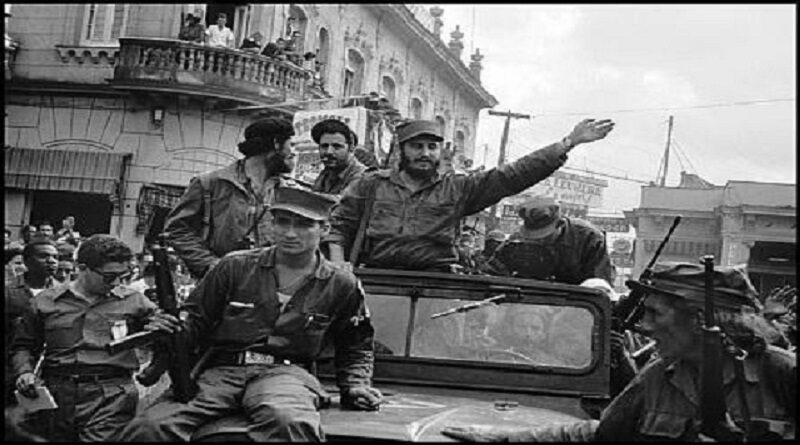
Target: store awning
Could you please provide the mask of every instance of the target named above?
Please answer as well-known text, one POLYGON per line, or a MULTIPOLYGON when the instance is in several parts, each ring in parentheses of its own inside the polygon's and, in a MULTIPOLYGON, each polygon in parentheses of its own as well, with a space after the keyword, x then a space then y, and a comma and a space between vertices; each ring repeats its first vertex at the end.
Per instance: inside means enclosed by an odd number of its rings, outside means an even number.
POLYGON ((116 198, 119 184, 123 179, 126 160, 132 154, 68 150, 49 149, 5 148, 4 186, 8 188, 102 194, 116 198))

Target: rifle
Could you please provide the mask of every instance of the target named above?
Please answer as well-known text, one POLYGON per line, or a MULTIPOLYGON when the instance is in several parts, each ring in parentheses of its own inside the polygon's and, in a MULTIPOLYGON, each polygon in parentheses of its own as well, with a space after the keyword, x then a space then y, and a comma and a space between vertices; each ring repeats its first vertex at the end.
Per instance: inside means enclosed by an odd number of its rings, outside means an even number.
POLYGON ((741 441, 743 437, 740 431, 734 426, 727 422, 725 398, 723 387, 723 352, 722 331, 715 321, 713 296, 714 292, 714 255, 706 255, 702 259, 705 269, 705 299, 703 337, 703 350, 701 384, 701 423, 700 432, 705 435, 718 441, 741 441))
MULTIPOLYGON (((168 370, 172 384, 174 396, 176 400, 183 403, 193 398, 193 389, 190 377, 191 366, 188 346, 184 331, 169 336, 169 357, 163 358, 168 360, 168 370)), ((159 307, 166 313, 181 319, 179 310, 175 288, 169 266, 166 244, 166 234, 162 233, 158 235, 156 244, 152 247, 155 272, 155 285, 159 307)), ((144 345, 169 335, 165 333, 156 331, 142 331, 109 343, 106 347, 108 353, 112 355, 124 350, 144 345)), ((159 360, 159 353, 154 353, 153 361, 159 360)))
MULTIPOLYGON (((627 298, 620 301, 614 311, 616 314, 615 327, 618 332, 623 332, 632 328, 642 315, 644 306, 643 292, 638 288, 632 290, 627 298), (621 324, 617 321, 620 319, 624 320, 621 324)), ((682 217, 678 214, 674 219, 672 224, 667 234, 662 240, 653 256, 641 274, 638 281, 649 280, 653 273, 653 268, 662 251, 680 222, 682 217)))

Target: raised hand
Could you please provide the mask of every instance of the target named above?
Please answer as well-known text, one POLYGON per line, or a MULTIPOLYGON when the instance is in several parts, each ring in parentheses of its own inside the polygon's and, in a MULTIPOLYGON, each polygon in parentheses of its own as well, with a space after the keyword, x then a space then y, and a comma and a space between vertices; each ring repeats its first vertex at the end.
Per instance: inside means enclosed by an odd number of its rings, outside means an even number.
POLYGON ((574 146, 582 143, 591 142, 604 138, 613 129, 615 124, 612 120, 608 119, 594 120, 596 119, 585 119, 576 125, 568 137, 572 144, 574 146))

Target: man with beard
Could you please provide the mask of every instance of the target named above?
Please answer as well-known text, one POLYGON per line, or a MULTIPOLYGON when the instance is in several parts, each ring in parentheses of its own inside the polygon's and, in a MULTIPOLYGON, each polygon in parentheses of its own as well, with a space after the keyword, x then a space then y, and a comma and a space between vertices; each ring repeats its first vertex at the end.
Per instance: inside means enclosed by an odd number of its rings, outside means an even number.
POLYGON ((290 140, 295 131, 288 120, 277 118, 266 118, 252 123, 244 131, 245 140, 239 144, 239 150, 245 157, 221 169, 206 173, 192 179, 180 201, 169 215, 165 227, 171 245, 194 277, 200 278, 227 253, 236 250, 267 246, 272 243, 272 217, 267 210, 273 202, 276 190, 281 187, 298 185, 284 174, 291 173, 290 162, 293 154, 290 140))
POLYGON ((577 145, 602 139, 613 129, 613 121, 588 119, 579 123, 568 136, 561 141, 531 153, 514 162, 488 171, 467 175, 443 175, 438 172, 443 138, 436 122, 418 120, 410 121, 395 127, 400 157, 399 169, 374 172, 354 182, 343 192, 340 204, 332 213, 332 230, 329 238, 331 259, 342 263, 352 248, 364 253, 354 266, 364 263, 368 267, 450 271, 458 259, 454 244, 460 221, 463 217, 476 213, 496 203, 504 197, 516 194, 549 176, 566 161, 568 152, 577 145), (354 246, 363 236, 364 244, 354 246))
POLYGON ((578 285, 590 278, 602 278, 610 284, 614 282, 615 272, 608 253, 603 233, 589 222, 580 219, 561 216, 560 207, 553 198, 544 196, 535 196, 520 205, 518 212, 523 221, 523 226, 506 241, 497 248, 490 263, 496 270, 496 274, 518 277, 553 281, 578 285))
POLYGON ((346 124, 336 119, 328 119, 315 124, 311 130, 312 139, 318 144, 320 160, 325 167, 315 181, 312 190, 316 192, 331 194, 340 194, 350 183, 364 175, 366 167, 357 160, 353 154, 353 150, 356 144, 356 136, 346 124))

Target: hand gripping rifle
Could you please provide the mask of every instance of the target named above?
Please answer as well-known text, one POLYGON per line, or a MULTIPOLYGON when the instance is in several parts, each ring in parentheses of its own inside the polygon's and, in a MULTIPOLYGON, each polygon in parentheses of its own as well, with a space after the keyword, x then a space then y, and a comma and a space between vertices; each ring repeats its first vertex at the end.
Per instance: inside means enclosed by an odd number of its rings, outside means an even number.
POLYGON ((715 321, 714 310, 714 255, 706 255, 702 259, 705 269, 705 298, 703 336, 703 348, 701 384, 701 422, 700 433, 717 441, 729 442, 733 441, 742 442, 743 436, 739 430, 727 420, 726 411, 725 395, 723 389, 723 350, 722 331, 715 321))
MULTIPOLYGON (((107 348, 108 353, 113 355, 124 350, 144 345, 163 338, 169 338, 169 352, 167 357, 154 351, 153 361, 168 359, 167 367, 172 385, 174 398, 180 402, 185 402, 193 398, 192 383, 190 376, 191 366, 188 346, 186 340, 186 333, 182 331, 171 335, 158 331, 142 331, 108 343, 107 348)), ((155 285, 158 304, 161 310, 180 319, 180 315, 175 288, 169 266, 166 241, 166 234, 158 234, 157 243, 152 246, 155 274, 155 285)))
MULTIPOLYGON (((618 325, 616 331, 623 332, 632 328, 642 315, 644 306, 643 292, 638 288, 631 291, 628 297, 620 301, 614 310, 615 316, 618 320, 624 320, 621 324, 617 322, 618 325)), ((640 276, 639 281, 649 280, 653 273, 653 268, 662 251, 676 229, 680 222, 682 217, 678 214, 674 219, 672 224, 664 239, 662 240, 653 256, 640 276)))

